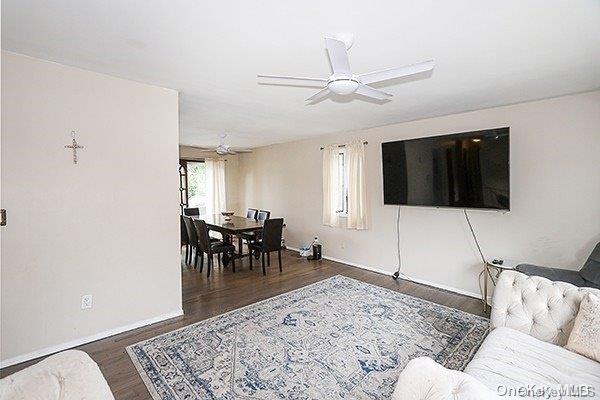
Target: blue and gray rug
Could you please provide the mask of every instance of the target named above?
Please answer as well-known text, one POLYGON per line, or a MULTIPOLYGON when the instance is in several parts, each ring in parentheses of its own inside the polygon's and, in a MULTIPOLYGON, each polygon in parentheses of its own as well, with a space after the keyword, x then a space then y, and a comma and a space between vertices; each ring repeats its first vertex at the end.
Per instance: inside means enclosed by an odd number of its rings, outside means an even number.
POLYGON ((489 331, 487 319, 341 276, 331 278, 130 346, 127 351, 154 399, 308 399, 386 399, 390 397, 399 374, 409 360, 421 356, 429 356, 448 368, 463 370, 489 331))

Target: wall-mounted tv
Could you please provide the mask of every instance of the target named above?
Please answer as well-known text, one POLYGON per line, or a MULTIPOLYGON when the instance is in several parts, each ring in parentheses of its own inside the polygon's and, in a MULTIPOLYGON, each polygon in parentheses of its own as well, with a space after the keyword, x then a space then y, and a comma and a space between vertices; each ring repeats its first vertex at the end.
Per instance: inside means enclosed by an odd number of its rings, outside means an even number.
POLYGON ((401 205, 490 209, 509 210, 510 206, 509 135, 509 127, 397 141, 382 143, 384 198, 384 204, 401 205))

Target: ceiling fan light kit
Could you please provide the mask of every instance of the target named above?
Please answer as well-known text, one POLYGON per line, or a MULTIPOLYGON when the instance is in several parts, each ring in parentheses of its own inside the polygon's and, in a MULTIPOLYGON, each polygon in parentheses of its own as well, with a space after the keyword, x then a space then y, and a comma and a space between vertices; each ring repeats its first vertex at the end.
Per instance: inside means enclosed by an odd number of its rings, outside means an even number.
POLYGON ((342 95, 347 95, 356 92, 359 86, 358 80, 351 78, 338 78, 340 79, 335 79, 328 81, 327 88, 331 91, 337 94, 342 95))
POLYGON ((306 99, 307 102, 314 102, 325 97, 331 92, 340 95, 349 95, 354 93, 378 100, 390 100, 393 95, 368 85, 375 83, 422 73, 433 70, 434 66, 433 60, 405 66, 376 71, 358 75, 353 74, 349 64, 348 49, 353 45, 353 35, 348 32, 325 38, 325 46, 327 50, 333 73, 329 78, 318 78, 259 74, 258 78, 280 79, 294 81, 300 85, 321 82, 325 85, 321 90, 306 99))

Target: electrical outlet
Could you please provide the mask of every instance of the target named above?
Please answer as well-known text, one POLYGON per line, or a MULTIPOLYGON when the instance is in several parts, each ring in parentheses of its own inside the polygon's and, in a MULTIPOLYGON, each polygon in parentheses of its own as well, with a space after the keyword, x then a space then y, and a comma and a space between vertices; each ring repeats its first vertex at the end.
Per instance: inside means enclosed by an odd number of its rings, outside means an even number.
POLYGON ((81 298, 81 309, 88 309, 92 308, 93 303, 92 300, 92 295, 90 294, 86 294, 88 295, 83 295, 81 298))

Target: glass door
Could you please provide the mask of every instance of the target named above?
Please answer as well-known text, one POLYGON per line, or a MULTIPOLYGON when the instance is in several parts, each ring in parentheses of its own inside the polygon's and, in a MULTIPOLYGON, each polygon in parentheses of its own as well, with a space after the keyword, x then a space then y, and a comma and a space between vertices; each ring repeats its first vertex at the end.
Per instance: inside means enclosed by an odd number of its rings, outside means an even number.
POLYGON ((207 209, 207 190, 206 167, 205 163, 202 161, 180 160, 180 181, 181 203, 181 210, 183 214, 183 208, 199 208, 199 215, 206 215, 207 209))

